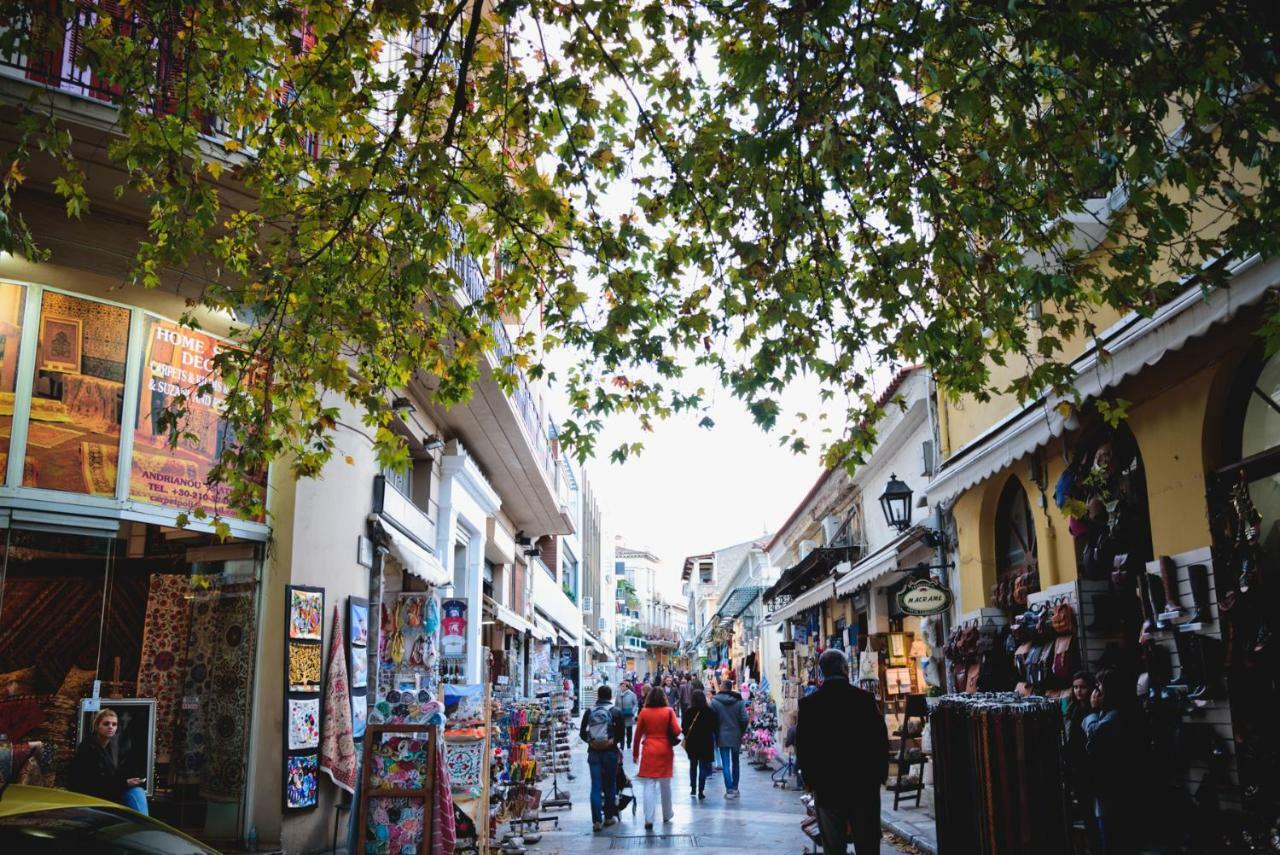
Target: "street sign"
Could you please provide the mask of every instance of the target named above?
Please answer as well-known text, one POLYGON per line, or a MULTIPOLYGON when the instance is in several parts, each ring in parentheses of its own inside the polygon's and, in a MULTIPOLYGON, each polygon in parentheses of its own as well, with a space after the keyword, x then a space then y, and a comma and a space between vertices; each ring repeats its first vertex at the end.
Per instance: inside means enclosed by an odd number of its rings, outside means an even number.
POLYGON ((897 595, 898 604, 904 613, 919 616, 926 616, 938 614, 950 608, 952 601, 952 591, 929 579, 920 579, 904 587, 897 595))

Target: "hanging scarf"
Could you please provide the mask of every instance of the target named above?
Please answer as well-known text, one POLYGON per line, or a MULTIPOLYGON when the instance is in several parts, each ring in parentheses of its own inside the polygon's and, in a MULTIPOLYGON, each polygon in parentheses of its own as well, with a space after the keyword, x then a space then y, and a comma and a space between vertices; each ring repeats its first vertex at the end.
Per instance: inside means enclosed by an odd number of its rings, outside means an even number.
POLYGON ((453 855, 456 844, 456 821, 449 775, 441 753, 443 749, 443 740, 436 743, 435 776, 432 808, 433 812, 431 850, 432 855, 453 855))
POLYGON ((335 785, 348 793, 354 793, 357 777, 357 768, 350 695, 339 608, 335 604, 332 628, 328 676, 324 701, 323 734, 320 746, 320 770, 328 774, 335 785))

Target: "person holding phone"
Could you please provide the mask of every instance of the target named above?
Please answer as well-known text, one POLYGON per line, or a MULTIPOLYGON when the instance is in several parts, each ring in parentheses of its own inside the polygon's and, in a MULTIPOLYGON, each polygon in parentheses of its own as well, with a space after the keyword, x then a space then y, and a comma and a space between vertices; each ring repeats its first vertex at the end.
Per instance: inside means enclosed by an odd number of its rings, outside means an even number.
POLYGON ((78 747, 69 770, 69 788, 76 792, 124 805, 143 815, 149 814, 145 791, 146 777, 131 776, 121 768, 118 742, 119 718, 115 710, 103 708, 94 716, 90 730, 78 747))

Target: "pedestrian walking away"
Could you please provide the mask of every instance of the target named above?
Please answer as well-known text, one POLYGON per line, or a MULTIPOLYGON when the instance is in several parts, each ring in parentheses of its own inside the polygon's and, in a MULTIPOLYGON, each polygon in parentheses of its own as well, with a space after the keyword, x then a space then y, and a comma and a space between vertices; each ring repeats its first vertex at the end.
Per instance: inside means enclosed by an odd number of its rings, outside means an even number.
POLYGON ((596 704, 584 713, 580 727, 580 736, 588 746, 588 764, 591 780, 590 804, 593 830, 598 831, 617 822, 616 792, 617 774, 621 762, 622 743, 625 736, 624 716, 612 703, 612 689, 606 685, 598 688, 596 704))
POLYGON ((799 771, 813 795, 825 853, 846 853, 847 829, 851 824, 856 855, 879 855, 881 842, 880 791, 888 776, 888 732, 873 695, 849 683, 847 658, 841 650, 829 649, 819 657, 819 667, 824 679, 822 686, 800 701, 794 742, 799 771))
POLYGON ((645 705, 638 715, 632 746, 633 759, 640 763, 637 775, 641 782, 646 831, 652 830, 656 811, 656 803, 660 794, 662 804, 663 822, 668 823, 673 819, 671 788, 674 760, 674 746, 678 743, 681 731, 680 724, 668 705, 666 695, 661 686, 653 686, 646 698, 645 705))
POLYGON ((726 798, 734 799, 739 797, 740 765, 741 742, 749 720, 747 708, 740 694, 735 691, 732 681, 727 679, 721 682, 721 690, 710 703, 718 717, 717 743, 726 789, 726 798))
POLYGON ((695 688, 690 680, 687 676, 681 678, 679 689, 680 713, 682 714, 690 708, 692 703, 692 694, 695 688))
POLYGON ((719 727, 718 714, 708 705, 704 692, 697 690, 692 693, 689 707, 684 711, 681 726, 684 736, 684 747, 690 762, 690 796, 705 800, 705 783, 712 773, 712 763, 715 751, 714 736, 719 727))
POLYGON ((639 697, 633 689, 630 682, 623 682, 620 686, 620 693, 617 706, 624 718, 625 732, 625 738, 624 747, 629 749, 632 744, 635 721, 639 706, 639 697))

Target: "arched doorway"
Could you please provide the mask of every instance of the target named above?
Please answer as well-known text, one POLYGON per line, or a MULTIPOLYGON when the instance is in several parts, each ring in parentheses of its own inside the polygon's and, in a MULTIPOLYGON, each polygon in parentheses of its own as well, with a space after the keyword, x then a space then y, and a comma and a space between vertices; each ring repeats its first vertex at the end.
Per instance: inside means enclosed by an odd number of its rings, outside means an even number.
POLYGON ((1035 527, 1030 504, 1026 491, 1017 476, 1010 476, 1002 490, 997 503, 995 522, 996 591, 994 599, 996 607, 1012 609, 1025 607, 1027 595, 1039 590, 1038 558, 1035 527))

